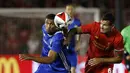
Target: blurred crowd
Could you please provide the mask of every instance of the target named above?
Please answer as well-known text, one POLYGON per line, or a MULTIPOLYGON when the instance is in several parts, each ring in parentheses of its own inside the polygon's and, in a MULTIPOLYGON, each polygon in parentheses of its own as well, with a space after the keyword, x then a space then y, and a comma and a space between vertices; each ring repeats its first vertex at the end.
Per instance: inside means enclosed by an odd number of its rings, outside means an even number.
MULTIPOLYGON (((48 7, 62 7, 69 3, 71 3, 75 4, 79 6, 86 7, 98 7, 102 9, 103 8, 107 8, 105 9, 110 8, 111 9, 115 7, 115 0, 0 0, 0 7, 4 8, 2 7, 6 8, 11 7, 9 8, 14 7, 20 8, 23 7, 30 7, 28 8, 33 7, 39 7, 37 8, 41 7, 39 8, 48 7)), ((130 3, 129 0, 123 0, 125 1, 122 0, 123 3, 125 8, 129 8, 130 7, 130 3)))
POLYGON ((42 24, 44 23, 42 19, 34 18, 23 18, 25 19, 21 18, 5 17, 0 16, 0 28, 1 26, 0 31, 0 54, 13 54, 24 53, 28 53, 32 54, 33 52, 33 54, 41 52, 38 50, 42 49, 40 48, 41 42, 42 33, 41 28, 42 24))

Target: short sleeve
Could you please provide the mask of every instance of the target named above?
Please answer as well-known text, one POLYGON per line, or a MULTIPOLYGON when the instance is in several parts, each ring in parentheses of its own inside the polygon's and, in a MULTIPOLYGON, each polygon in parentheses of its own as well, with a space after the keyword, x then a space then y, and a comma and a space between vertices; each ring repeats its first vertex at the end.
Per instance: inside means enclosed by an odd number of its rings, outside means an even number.
POLYGON ((45 30, 45 25, 42 25, 42 32, 46 31, 45 30))
POLYGON ((123 41, 123 37, 121 35, 119 36, 115 39, 114 45, 115 51, 117 51, 119 53, 123 53, 124 49, 123 41))

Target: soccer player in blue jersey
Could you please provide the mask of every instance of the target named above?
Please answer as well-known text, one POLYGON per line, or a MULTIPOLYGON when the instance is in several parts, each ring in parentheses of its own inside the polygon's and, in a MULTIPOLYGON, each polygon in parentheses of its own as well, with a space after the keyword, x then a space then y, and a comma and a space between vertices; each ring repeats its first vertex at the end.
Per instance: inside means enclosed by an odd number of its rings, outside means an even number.
MULTIPOLYGON (((80 37, 80 35, 76 35, 78 36, 72 38, 71 42, 68 47, 69 52, 68 50, 69 56, 68 57, 71 64, 71 73, 76 73, 75 70, 76 72, 77 59, 77 55, 75 50, 79 48, 75 48, 76 46, 76 42, 78 46, 79 45, 80 37)), ((75 13, 75 9, 73 5, 71 4, 70 4, 66 5, 66 7, 65 12, 71 17, 72 21, 72 23, 68 25, 68 31, 73 28, 81 26, 81 23, 79 19, 75 17, 74 18, 75 13)))
POLYGON ((36 72, 34 73, 69 73, 70 71, 70 65, 67 58, 66 59, 67 51, 66 46, 63 45, 64 37, 61 31, 59 31, 57 27, 56 27, 54 23, 54 19, 55 15, 53 14, 49 14, 46 16, 45 23, 42 27, 43 36, 42 43, 43 45, 41 57, 37 57, 23 54, 20 54, 20 59, 23 60, 32 60, 36 62, 41 63, 38 68, 36 72))

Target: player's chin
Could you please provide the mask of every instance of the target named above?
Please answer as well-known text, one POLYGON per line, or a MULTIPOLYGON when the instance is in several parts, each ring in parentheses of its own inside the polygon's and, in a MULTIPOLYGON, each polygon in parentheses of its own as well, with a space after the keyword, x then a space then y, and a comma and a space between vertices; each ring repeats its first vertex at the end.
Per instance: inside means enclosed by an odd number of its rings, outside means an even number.
POLYGON ((101 33, 106 33, 102 30, 100 30, 101 33))
POLYGON ((101 29, 100 32, 104 34, 108 32, 101 29))

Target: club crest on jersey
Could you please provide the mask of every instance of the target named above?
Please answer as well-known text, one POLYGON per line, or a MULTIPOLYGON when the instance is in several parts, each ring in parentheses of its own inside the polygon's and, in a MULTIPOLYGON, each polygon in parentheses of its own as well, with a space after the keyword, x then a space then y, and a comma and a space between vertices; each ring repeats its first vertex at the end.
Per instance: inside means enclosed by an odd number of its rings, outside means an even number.
POLYGON ((99 39, 99 37, 97 36, 94 37, 97 39, 99 39))

